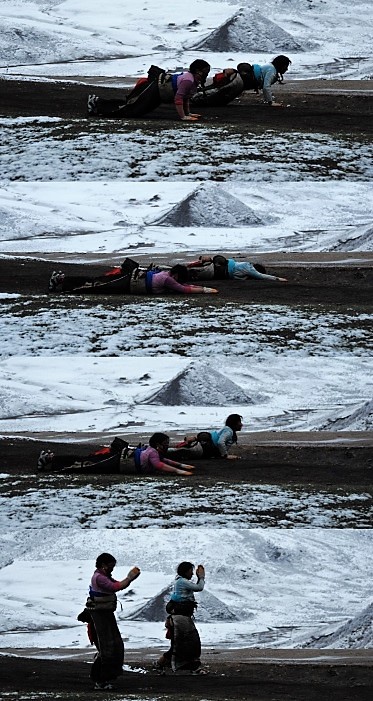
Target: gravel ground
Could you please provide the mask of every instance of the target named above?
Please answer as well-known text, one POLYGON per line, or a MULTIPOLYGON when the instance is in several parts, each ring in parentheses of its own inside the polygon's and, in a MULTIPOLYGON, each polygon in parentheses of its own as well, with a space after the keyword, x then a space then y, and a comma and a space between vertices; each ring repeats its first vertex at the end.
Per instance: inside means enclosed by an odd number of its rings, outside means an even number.
MULTIPOLYGON (((100 698, 122 699, 176 699, 180 701, 224 701, 230 699, 253 701, 317 701, 321 698, 336 701, 369 701, 372 691, 372 658, 368 651, 315 651, 314 655, 300 651, 217 650, 203 651, 202 659, 210 673, 205 676, 194 676, 182 674, 159 676, 152 669, 152 665, 158 655, 157 651, 142 650, 126 654, 125 662, 136 670, 142 668, 142 673, 125 671, 123 676, 117 680, 117 690, 108 694, 100 691, 100 698)), ((92 698, 92 684, 89 679, 89 666, 74 651, 64 659, 37 659, 54 655, 55 651, 37 651, 32 659, 17 656, 17 651, 12 650, 12 656, 0 656, 0 672, 3 680, 2 687, 5 701, 33 700, 57 698, 67 701, 92 698)))

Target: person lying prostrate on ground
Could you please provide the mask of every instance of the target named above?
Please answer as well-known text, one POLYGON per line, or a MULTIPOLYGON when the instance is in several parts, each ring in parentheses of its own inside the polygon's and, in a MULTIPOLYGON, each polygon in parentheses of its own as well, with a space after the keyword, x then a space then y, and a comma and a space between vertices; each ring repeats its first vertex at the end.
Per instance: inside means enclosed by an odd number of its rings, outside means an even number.
POLYGON ((174 266, 168 271, 162 271, 151 275, 151 294, 161 294, 165 292, 174 292, 184 294, 213 294, 219 292, 214 288, 204 287, 195 285, 185 284, 188 279, 188 272, 187 267, 179 264, 174 266))
POLYGON ((228 259, 228 277, 231 279, 246 279, 251 278, 265 280, 269 280, 281 282, 287 282, 287 279, 265 273, 267 272, 264 266, 258 263, 254 264, 248 261, 244 262, 238 262, 233 259, 228 259))
POLYGON ((170 439, 166 434, 160 433, 154 433, 149 440, 149 446, 140 453, 140 466, 142 474, 154 474, 157 472, 174 473, 175 474, 189 476, 193 474, 194 466, 177 462, 166 457, 169 446, 170 439))
POLYGON ((91 472, 100 474, 101 472, 120 473, 120 460, 127 455, 129 446, 128 442, 116 436, 109 446, 103 446, 88 454, 67 454, 55 455, 51 450, 41 450, 37 463, 37 471, 61 471, 66 470, 91 472))
POLYGON ((135 262, 131 261, 132 267, 132 272, 127 272, 131 267, 129 263, 115 268, 100 276, 94 277, 65 275, 62 271, 54 271, 49 279, 48 292, 65 292, 93 294, 105 293, 110 294, 161 294, 165 292, 183 294, 216 294, 218 289, 190 284, 186 284, 189 276, 186 266, 176 265, 169 270, 162 271, 158 268, 141 269, 135 262))
POLYGON ((242 431, 242 416, 236 414, 232 414, 227 417, 224 427, 220 430, 217 430, 210 432, 212 444, 218 453, 220 457, 233 460, 238 459, 238 455, 229 455, 230 448, 237 443, 237 432, 242 431))
POLYGON ((193 436, 186 436, 184 440, 169 451, 171 455, 186 459, 211 458, 221 458, 233 460, 239 459, 238 455, 230 455, 229 452, 232 446, 237 443, 237 432, 242 431, 242 416, 236 414, 232 414, 227 417, 224 427, 221 430, 203 431, 193 436))
POLYGON ((287 282, 288 279, 272 275, 266 273, 265 267, 261 264, 248 261, 239 262, 234 259, 228 258, 228 259, 221 255, 217 255, 212 257, 208 255, 203 255, 196 261, 187 264, 191 277, 197 279, 246 279, 250 278, 275 281, 280 282, 287 282))
POLYGON ((271 86, 276 83, 282 83, 284 73, 288 70, 291 60, 282 54, 276 57, 269 63, 262 66, 258 64, 253 64, 254 75, 257 82, 258 86, 263 92, 264 101, 269 105, 276 108, 284 106, 280 103, 275 101, 271 90, 271 86))

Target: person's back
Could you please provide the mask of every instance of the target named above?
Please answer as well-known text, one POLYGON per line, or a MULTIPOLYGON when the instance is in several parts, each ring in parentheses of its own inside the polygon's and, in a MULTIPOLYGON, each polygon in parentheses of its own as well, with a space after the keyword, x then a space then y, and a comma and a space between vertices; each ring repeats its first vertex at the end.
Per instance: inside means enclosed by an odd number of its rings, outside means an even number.
POLYGON ((238 262, 233 259, 228 259, 228 263, 227 270, 229 279, 234 279, 241 280, 250 278, 260 280, 265 280, 281 282, 287 282, 287 279, 272 275, 266 273, 264 266, 246 261, 238 262))
POLYGON ((159 472, 164 473, 171 473, 188 476, 192 475, 193 466, 171 460, 166 457, 169 444, 169 438, 166 434, 160 433, 154 433, 149 440, 149 446, 140 452, 139 460, 140 464, 140 471, 144 474, 154 474, 159 472))
POLYGON ((186 99, 192 96, 197 90, 197 82, 194 75, 190 71, 186 71, 176 76, 176 83, 175 98, 178 97, 182 99, 186 99))
POLYGON ((221 430, 210 431, 213 444, 217 449, 222 457, 227 457, 230 447, 235 443, 234 436, 234 432, 232 428, 228 426, 224 426, 221 430))
POLYGON ((292 61, 286 56, 280 55, 275 57, 272 61, 264 65, 254 64, 253 65, 254 76, 257 82, 259 88, 263 90, 264 101, 268 104, 274 107, 283 106, 274 100, 271 89, 272 85, 277 82, 282 83, 283 81, 283 75, 287 70, 292 61))
POLYGON ((163 271, 153 274, 151 280, 151 294, 161 294, 164 292, 172 292, 184 294, 210 294, 217 293, 216 288, 211 288, 187 284, 183 284, 188 280, 188 271, 186 266, 178 265, 174 265, 170 271, 163 271))
POLYGON ((263 96, 265 101, 272 104, 272 94, 270 88, 277 80, 277 73, 276 69, 272 63, 268 63, 263 65, 255 64, 253 65, 254 75, 257 82, 259 88, 263 90, 263 96))
POLYGON ((179 283, 171 276, 168 270, 153 274, 151 284, 152 290, 152 294, 161 294, 166 291, 172 291, 180 293, 186 293, 185 286, 179 283))
POLYGON ((157 465, 160 461, 160 457, 159 452, 154 448, 149 446, 140 452, 140 465, 141 473, 146 474, 154 474, 157 469, 157 465))
POLYGON ((245 88, 243 79, 238 70, 232 68, 228 68, 214 75, 210 83, 207 83, 205 88, 200 90, 193 94, 191 101, 191 105, 210 106, 224 106, 240 96, 245 88))
POLYGON ((205 585, 205 572, 203 566, 199 565, 196 570, 197 582, 195 583, 190 580, 193 578, 194 567, 192 563, 184 562, 179 565, 174 583, 173 590, 171 597, 171 601, 179 603, 188 602, 195 602, 194 592, 199 592, 203 590, 205 585))

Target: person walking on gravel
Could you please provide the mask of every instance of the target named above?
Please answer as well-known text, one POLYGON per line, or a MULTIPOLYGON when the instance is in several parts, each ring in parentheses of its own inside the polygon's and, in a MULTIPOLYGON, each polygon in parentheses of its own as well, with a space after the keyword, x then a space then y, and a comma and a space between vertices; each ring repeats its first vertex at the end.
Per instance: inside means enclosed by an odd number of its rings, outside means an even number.
POLYGON ((170 666, 173 672, 184 671, 189 671, 193 674, 201 674, 205 673, 201 666, 201 643, 199 634, 194 622, 194 612, 197 606, 194 595, 195 592, 201 592, 205 585, 205 569, 203 565, 198 565, 196 569, 197 582, 193 582, 194 566, 191 562, 184 561, 179 564, 171 598, 166 607, 166 611, 169 615, 166 622, 169 637, 171 641, 170 649, 160 657, 157 663, 157 670, 161 671, 170 666))

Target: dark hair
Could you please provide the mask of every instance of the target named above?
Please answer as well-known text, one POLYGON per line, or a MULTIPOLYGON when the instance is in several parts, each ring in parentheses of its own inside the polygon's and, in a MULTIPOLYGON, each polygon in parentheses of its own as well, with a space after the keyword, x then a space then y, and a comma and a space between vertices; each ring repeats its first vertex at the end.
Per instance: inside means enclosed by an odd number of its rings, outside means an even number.
POLYGON ((180 264, 176 264, 169 271, 171 276, 175 276, 176 275, 178 280, 181 284, 185 283, 188 279, 188 270, 186 266, 180 264))
MULTIPOLYGON (((191 63, 189 67, 189 71, 194 75, 199 72, 208 69, 208 73, 210 70, 210 64, 204 60, 202 59, 197 59, 191 63)), ((201 76, 200 84, 204 87, 207 75, 206 73, 206 76, 202 77, 201 76)))
POLYGON ((152 435, 149 440, 149 445, 154 448, 155 448, 160 444, 164 443, 164 442, 169 440, 169 436, 163 433, 157 432, 152 435))
POLYGON ((177 574, 182 577, 185 577, 186 575, 190 570, 190 569, 194 569, 194 565, 192 563, 184 561, 185 562, 180 563, 177 568, 177 574))
POLYGON ((279 55, 272 60, 272 63, 275 68, 277 72, 277 81, 282 83, 283 79, 283 73, 285 73, 291 63, 291 61, 288 57, 283 55, 279 55))
POLYGON ((103 565, 106 565, 112 563, 116 564, 116 558, 110 554, 108 553, 102 553, 97 557, 96 562, 96 569, 100 569, 103 565))
POLYGON ((212 260, 214 265, 217 266, 225 266, 227 262, 227 259, 223 256, 219 254, 220 255, 215 255, 212 260))
POLYGON ((242 423, 242 416, 237 414, 232 414, 227 417, 227 418, 225 422, 225 425, 231 428, 233 432, 233 442, 237 443, 237 435, 236 430, 237 432, 238 425, 242 423))
POLYGON ((240 75, 243 73, 245 74, 247 73, 251 73, 252 69, 252 67, 250 64, 246 63, 239 63, 237 66, 237 70, 240 75))
POLYGON ((266 270, 265 266, 259 263, 254 263, 253 266, 257 271, 263 274, 266 274, 266 270))
POLYGON ((210 72, 210 64, 206 61, 202 59, 197 59, 191 63, 189 67, 189 70, 193 75, 199 71, 204 71, 202 70, 208 69, 210 72))
POLYGON ((228 261, 223 255, 217 255, 212 258, 214 269, 214 279, 226 279, 228 276, 228 261))

